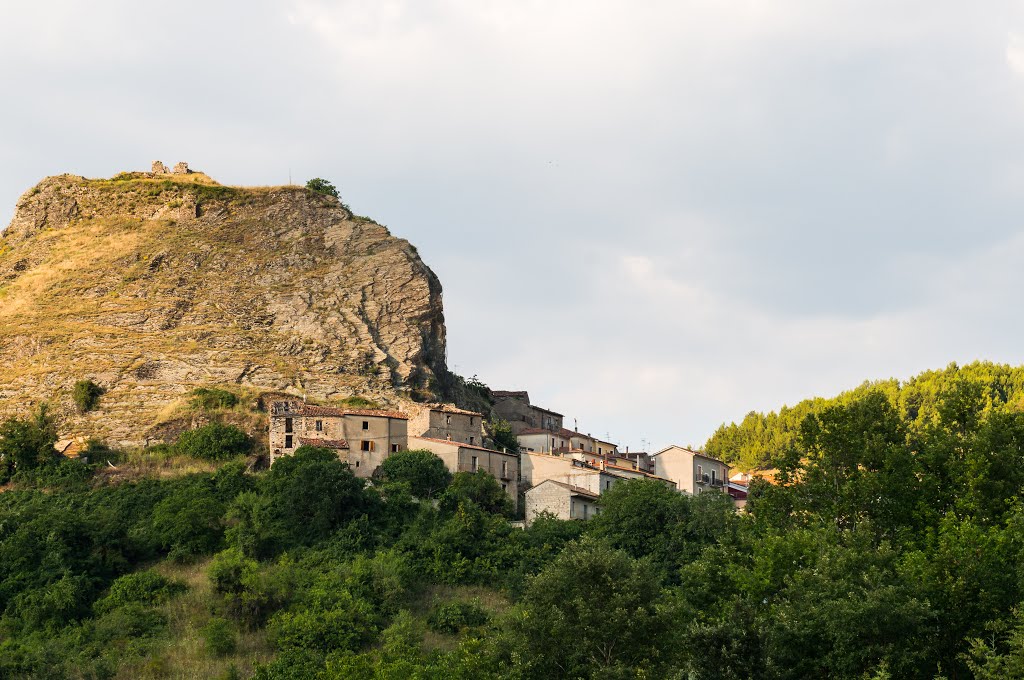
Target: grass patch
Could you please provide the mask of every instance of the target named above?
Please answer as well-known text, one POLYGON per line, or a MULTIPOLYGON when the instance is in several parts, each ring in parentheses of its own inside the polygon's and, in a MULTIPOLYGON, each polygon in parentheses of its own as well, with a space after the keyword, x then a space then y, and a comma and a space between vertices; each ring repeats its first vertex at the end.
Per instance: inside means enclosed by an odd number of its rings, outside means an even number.
POLYGON ((183 565, 165 561, 154 566, 152 570, 171 581, 183 583, 188 587, 185 593, 171 599, 159 608, 168 618, 168 630, 145 657, 125 664, 120 668, 116 678, 146 680, 166 677, 205 679, 226 676, 233 666, 241 677, 250 677, 256 664, 269 662, 273 655, 273 651, 263 631, 239 629, 223 619, 217 607, 219 600, 206 573, 210 560, 183 565), (235 647, 229 650, 223 645, 217 648, 224 651, 219 654, 211 652, 207 641, 217 628, 216 637, 232 637, 235 647))

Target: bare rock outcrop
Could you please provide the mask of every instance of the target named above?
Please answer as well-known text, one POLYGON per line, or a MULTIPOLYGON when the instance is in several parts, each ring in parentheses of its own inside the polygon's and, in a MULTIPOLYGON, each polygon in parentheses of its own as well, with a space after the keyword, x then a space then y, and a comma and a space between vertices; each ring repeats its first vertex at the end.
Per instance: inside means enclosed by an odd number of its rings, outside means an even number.
POLYGON ((142 444, 163 410, 197 386, 232 383, 257 391, 284 391, 324 400, 359 394, 392 404, 409 397, 434 398, 445 375, 445 331, 439 281, 407 241, 393 237, 385 227, 349 213, 336 199, 296 187, 240 188, 217 185, 200 173, 156 178, 133 172, 107 181, 64 175, 44 180, 19 200, 15 217, 0 237, 0 402, 0 417, 25 412, 41 399, 57 405, 68 428, 77 435, 96 436, 124 444, 142 444), (101 410, 78 416, 71 407, 69 393, 76 380, 90 378, 105 388, 101 410))

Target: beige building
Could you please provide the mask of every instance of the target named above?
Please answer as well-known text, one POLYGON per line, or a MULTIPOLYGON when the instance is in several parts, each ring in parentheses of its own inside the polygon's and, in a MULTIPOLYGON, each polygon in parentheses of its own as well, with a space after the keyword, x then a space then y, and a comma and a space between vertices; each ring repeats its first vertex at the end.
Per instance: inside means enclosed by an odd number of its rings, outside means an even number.
POLYGON ((596 508, 598 497, 618 484, 631 479, 650 479, 659 481, 670 488, 676 489, 675 482, 632 467, 620 467, 609 463, 602 458, 591 458, 592 454, 553 454, 523 451, 520 455, 522 488, 526 489, 525 498, 526 522, 530 522, 538 513, 549 512, 561 519, 586 519, 580 514, 584 505, 579 505, 576 511, 570 513, 573 503, 584 503, 584 498, 574 496, 570 503, 564 489, 574 492, 586 492, 594 497, 585 501, 596 508), (548 482, 555 482, 566 488, 560 490, 548 484, 548 482))
POLYGON ((590 453, 600 456, 616 456, 618 452, 617 445, 593 437, 588 435, 562 428, 551 430, 540 428, 525 428, 517 436, 517 440, 522 450, 545 453, 560 453, 583 452, 590 453))
POLYGON ((408 417, 401 412, 372 409, 349 409, 309 405, 297 400, 282 400, 271 403, 270 416, 269 445, 271 464, 281 456, 290 455, 299 447, 305 445, 327 448, 336 451, 339 458, 350 465, 357 476, 368 478, 389 454, 408 448, 408 417))
POLYGON ((441 439, 413 436, 409 438, 409 447, 416 450, 429 450, 440 458, 451 473, 466 472, 474 473, 482 469, 495 477, 505 491, 511 497, 514 506, 518 507, 519 481, 519 455, 512 453, 507 453, 473 445, 441 439))
POLYGON ((525 493, 526 514, 525 521, 528 526, 541 513, 548 512, 561 519, 574 519, 587 520, 601 512, 598 503, 599 494, 566 482, 546 480, 525 493))
POLYGON ((655 463, 655 475, 674 481, 678 490, 694 495, 710 490, 724 491, 728 482, 729 466, 722 461, 684 447, 673 445, 651 455, 655 463))
POLYGON ((425 405, 409 419, 408 430, 411 436, 423 437, 464 443, 477 446, 484 446, 483 416, 479 413, 458 408, 449 404, 425 405))
POLYGON ((522 430, 536 428, 547 430, 557 430, 563 427, 563 415, 531 404, 528 393, 524 391, 492 391, 492 396, 494 400, 493 412, 496 417, 508 422, 514 434, 518 435, 522 430))

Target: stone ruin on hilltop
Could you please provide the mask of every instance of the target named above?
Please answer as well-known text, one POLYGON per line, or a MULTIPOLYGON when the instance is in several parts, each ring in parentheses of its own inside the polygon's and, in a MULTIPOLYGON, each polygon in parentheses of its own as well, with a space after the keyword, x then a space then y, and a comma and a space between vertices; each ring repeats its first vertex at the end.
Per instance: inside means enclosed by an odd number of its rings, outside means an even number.
POLYGON ((174 166, 173 171, 169 169, 163 162, 158 160, 152 163, 152 174, 191 174, 193 171, 189 169, 187 162, 181 161, 174 166))

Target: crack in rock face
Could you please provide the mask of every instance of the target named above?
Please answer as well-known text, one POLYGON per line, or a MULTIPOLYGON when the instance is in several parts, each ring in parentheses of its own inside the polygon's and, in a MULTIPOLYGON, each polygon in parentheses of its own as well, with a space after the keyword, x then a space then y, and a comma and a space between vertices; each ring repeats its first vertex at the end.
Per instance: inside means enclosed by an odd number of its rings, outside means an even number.
POLYGON ((0 417, 26 413, 37 403, 47 400, 67 430, 121 444, 141 443, 167 410, 198 386, 233 384, 255 391, 291 391, 313 399, 358 394, 392 405, 410 397, 436 398, 440 378, 447 376, 441 284, 409 244, 370 220, 354 216, 336 199, 296 187, 244 188, 220 186, 199 172, 185 174, 125 173, 111 180, 91 180, 67 175, 48 178, 20 198, 12 223, 0 236, 0 357, 0 417), (105 388, 99 412, 76 414, 69 396, 73 383, 87 377, 105 388))

